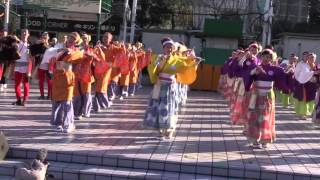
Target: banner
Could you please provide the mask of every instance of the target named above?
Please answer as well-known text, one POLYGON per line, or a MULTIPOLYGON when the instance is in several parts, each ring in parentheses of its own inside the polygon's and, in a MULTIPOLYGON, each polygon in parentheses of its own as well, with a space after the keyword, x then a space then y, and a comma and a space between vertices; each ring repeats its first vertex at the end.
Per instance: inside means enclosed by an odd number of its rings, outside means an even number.
MULTIPOLYGON (((97 30, 97 22, 87 21, 73 21, 69 20, 51 19, 47 19, 47 25, 46 30, 48 31, 69 32, 78 31, 83 31, 92 34, 96 34, 97 30)), ((100 28, 102 33, 105 32, 109 32, 116 35, 119 35, 120 29, 120 23, 106 21, 106 22, 101 25, 100 28)), ((29 16, 27 26, 28 24, 28 29, 33 30, 42 30, 44 21, 43 22, 43 18, 37 17, 30 17, 29 16)))
POLYGON ((50 10, 56 10, 73 12, 90 13, 95 13, 93 14, 101 13, 101 0, 25 0, 24 3, 23 7, 24 9, 28 9, 43 8, 50 10))

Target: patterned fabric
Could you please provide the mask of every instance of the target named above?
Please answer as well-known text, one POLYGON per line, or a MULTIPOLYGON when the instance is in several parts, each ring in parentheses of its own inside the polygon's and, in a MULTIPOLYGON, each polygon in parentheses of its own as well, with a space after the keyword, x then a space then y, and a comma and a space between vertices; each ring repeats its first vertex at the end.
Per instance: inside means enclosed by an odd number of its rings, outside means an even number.
POLYGON ((70 101, 61 101, 57 102, 54 102, 52 106, 52 110, 51 125, 59 126, 63 126, 67 128, 71 125, 75 124, 74 123, 74 114, 73 103, 70 101))
POLYGON ((255 105, 253 109, 249 109, 248 114, 248 131, 247 135, 248 139, 254 142, 265 143, 271 143, 275 140, 276 136, 275 127, 275 96, 273 92, 273 91, 264 96, 258 95, 257 96, 255 105))
POLYGON ((178 96, 176 96, 177 100, 176 98, 177 104, 177 108, 179 108, 179 106, 185 104, 187 99, 187 97, 188 85, 180 84, 182 83, 177 83, 177 87, 176 89, 178 96))
POLYGON ((231 120, 233 125, 246 125, 248 120, 247 119, 248 107, 250 99, 250 94, 251 93, 247 92, 243 95, 238 95, 234 104, 233 113, 232 111, 231 120))
POLYGON ((183 85, 182 83, 181 91, 181 95, 180 93, 181 97, 181 101, 182 105, 186 104, 187 99, 188 95, 188 88, 189 90, 188 85, 183 85))
POLYGON ((224 88, 223 93, 224 98, 228 101, 230 102, 231 101, 231 97, 233 93, 233 86, 232 82, 230 85, 230 81, 232 81, 232 79, 228 77, 226 77, 226 82, 224 87, 222 88, 224 88), (229 84, 228 82, 229 80, 229 84))
MULTIPOLYGON (((237 100, 238 96, 239 98, 238 103, 239 104, 241 104, 243 100, 244 99, 240 98, 241 97, 244 95, 242 91, 240 96, 240 88, 242 84, 243 86, 243 81, 239 80, 241 79, 236 79, 233 84, 231 89, 232 93, 230 99, 230 116, 232 119, 236 106, 235 108, 237 100)), ((242 111, 239 109, 238 110, 238 111, 242 111)), ((239 108, 239 106, 238 104, 238 108, 239 108)))
POLYGON ((226 76, 228 75, 221 75, 219 79, 217 90, 220 94, 224 95, 224 91, 226 84, 226 76))
POLYGON ((235 83, 233 83, 229 88, 229 92, 228 92, 230 95, 230 111, 231 115, 232 115, 235 103, 237 97, 237 93, 235 92, 234 91, 235 83))
POLYGON ((176 83, 162 82, 157 82, 160 83, 160 91, 159 96, 157 99, 153 98, 152 97, 150 101, 147 109, 145 114, 144 123, 143 121, 144 126, 153 128, 158 129, 164 129, 175 128, 177 122, 176 107, 176 98, 175 100, 176 94, 176 83))

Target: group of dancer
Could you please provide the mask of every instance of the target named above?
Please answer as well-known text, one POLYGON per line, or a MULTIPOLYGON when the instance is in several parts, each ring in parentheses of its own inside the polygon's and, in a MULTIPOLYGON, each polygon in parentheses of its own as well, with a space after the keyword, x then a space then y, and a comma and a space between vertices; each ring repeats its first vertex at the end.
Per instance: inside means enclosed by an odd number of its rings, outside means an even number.
POLYGON ((257 42, 253 42, 245 49, 240 48, 232 52, 232 56, 227 60, 223 66, 219 83, 219 90, 224 97, 229 102, 230 110, 230 117, 233 125, 243 125, 243 133, 249 140, 253 148, 267 148, 269 144, 275 141, 276 135, 275 103, 276 99, 282 102, 283 106, 288 107, 291 105, 295 107, 295 111, 301 118, 306 119, 312 116, 314 124, 320 124, 320 102, 318 101, 320 89, 319 78, 320 69, 316 66, 316 53, 304 52, 301 62, 295 54, 291 54, 289 60, 280 60, 277 55, 272 46, 267 46, 264 50, 257 42))
MULTIPOLYGON (((130 96, 134 96, 137 87, 139 77, 143 69, 147 66, 150 77, 150 80, 154 85, 151 95, 151 99, 146 110, 145 117, 143 123, 146 127, 150 127, 159 131, 162 139, 170 139, 174 133, 179 109, 186 101, 188 87, 196 78, 196 69, 199 62, 193 51, 189 49, 182 43, 175 42, 169 38, 164 38, 161 42, 163 46, 163 54, 158 55, 152 54, 151 50, 144 50, 141 43, 132 44, 114 41, 112 34, 108 33, 103 34, 102 43, 97 43, 94 47, 90 44, 91 38, 90 34, 73 32, 66 36, 57 43, 49 43, 49 34, 45 32, 37 42, 31 45, 28 43, 29 33, 28 29, 22 29, 21 34, 20 41, 17 45, 19 53, 22 56, 12 65, 6 68, 6 72, 13 68, 14 76, 14 85, 16 96, 16 100, 12 105, 24 106, 28 103, 30 84, 30 79, 38 79, 40 93, 39 100, 52 100, 52 105, 51 124, 57 132, 72 133, 75 129, 75 120, 86 118, 90 118, 92 112, 99 112, 112 106, 112 101, 116 98, 122 99, 130 96), (44 91, 46 81, 48 92, 46 98, 44 91), (24 95, 22 95, 21 88, 21 83, 24 88, 24 95)), ((3 73, 7 78, 11 73, 3 73)), ((3 69, 3 64, 0 69, 3 69)))
MULTIPOLYGON (((28 44, 29 32, 27 29, 22 29, 21 34, 20 41, 17 48, 21 57, 12 66, 5 69, 8 71, 13 68, 14 76, 14 85, 16 96, 16 100, 13 104, 19 106, 24 106, 28 103, 30 84, 30 79, 37 77, 39 81, 40 100, 48 99, 52 101, 52 106, 51 125, 55 126, 55 131, 69 133, 75 130, 74 119, 89 118, 92 112, 98 112, 111 106, 113 99, 117 98, 122 99, 128 96, 133 96, 135 93, 138 79, 141 72, 149 63, 151 59, 151 51, 145 51, 141 43, 132 44, 114 41, 112 41, 113 35, 107 32, 103 35, 102 42, 93 47, 90 45, 91 37, 89 34, 85 33, 80 34, 76 32, 71 33, 54 46, 50 46, 48 34, 44 32, 39 41, 32 45, 28 44), (44 83, 47 82, 48 91, 47 98, 45 98, 44 91, 44 83), (42 54, 39 52, 43 45, 46 47, 42 54), (21 83, 24 88, 24 95, 22 95, 21 88, 21 83)), ((3 73, 4 75, 9 77, 11 73, 3 73)), ((1 69, 5 66, 1 65, 1 69)))

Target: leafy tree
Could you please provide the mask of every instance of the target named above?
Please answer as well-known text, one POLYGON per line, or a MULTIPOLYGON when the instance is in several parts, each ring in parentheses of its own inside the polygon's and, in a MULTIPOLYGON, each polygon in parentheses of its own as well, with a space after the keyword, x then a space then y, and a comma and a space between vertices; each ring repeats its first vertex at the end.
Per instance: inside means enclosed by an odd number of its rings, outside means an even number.
POLYGON ((308 0, 309 10, 309 24, 315 24, 319 25, 320 23, 320 0, 308 0))
POLYGON ((186 3, 186 1, 184 0, 141 0, 140 3, 140 7, 141 7, 137 13, 137 20, 141 28, 149 28, 153 26, 160 26, 166 28, 170 28, 175 29, 176 26, 185 26, 186 22, 188 22, 188 18, 185 17, 189 16, 193 17, 192 16, 190 4, 186 3))

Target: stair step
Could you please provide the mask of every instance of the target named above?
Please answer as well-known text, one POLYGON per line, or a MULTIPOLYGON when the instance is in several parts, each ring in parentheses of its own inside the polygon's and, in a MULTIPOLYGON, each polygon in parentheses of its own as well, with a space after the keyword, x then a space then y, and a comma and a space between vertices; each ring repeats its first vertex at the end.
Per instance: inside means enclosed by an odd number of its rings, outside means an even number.
POLYGON ((0 176, 0 179, 3 180, 14 180, 16 179, 10 176, 0 176))
MULTIPOLYGON (((240 178, 243 179, 262 179, 269 178, 269 176, 275 177, 289 174, 285 171, 267 170, 262 171, 260 167, 255 165, 246 165, 230 164, 224 161, 212 163, 213 162, 204 163, 200 163, 177 161, 166 159, 160 160, 148 158, 133 157, 121 155, 99 154, 94 154, 90 152, 61 151, 55 151, 49 150, 47 158, 48 162, 57 162, 75 164, 82 164, 96 166, 129 169, 133 169, 137 172, 141 171, 146 172, 150 172, 154 171, 159 172, 166 172, 176 174, 194 174, 198 176, 210 177, 211 176, 240 178)), ((7 155, 7 158, 14 159, 33 159, 36 155, 39 149, 31 149, 16 147, 11 147, 7 155)), ((292 174, 291 172, 290 176, 307 176, 303 174, 292 174)), ((312 175, 314 177, 320 177, 312 175)))
MULTIPOLYGON (((234 169, 231 167, 224 163, 220 163, 214 164, 210 163, 204 164, 196 164, 192 162, 171 161, 167 159, 161 160, 145 158, 133 157, 128 157, 119 155, 99 154, 93 154, 89 152, 60 151, 55 151, 49 150, 48 153, 47 160, 50 161, 70 163, 78 163, 92 165, 125 168, 143 169, 148 170, 167 171, 179 173, 183 173, 198 174, 212 176, 228 176, 228 169, 234 169)), ((38 151, 37 149, 31 149, 12 147, 8 153, 7 158, 18 159, 16 158, 27 159, 31 159, 35 157, 38 151)), ((236 167, 236 171, 240 168, 236 167)))
MULTIPOLYGON (((219 177, 215 177, 209 176, 184 173, 162 171, 124 168, 103 166, 90 165, 70 163, 67 163, 50 161, 50 165, 48 171, 49 177, 55 180, 106 180, 113 179, 111 180, 130 179, 139 179, 156 180, 160 179, 173 180, 192 180, 190 179, 209 180, 213 179, 216 180, 224 180, 227 178, 219 177)), ((13 177, 17 168, 22 167, 31 160, 25 159, 8 159, 10 160, 0 161, 0 176, 13 177)))

